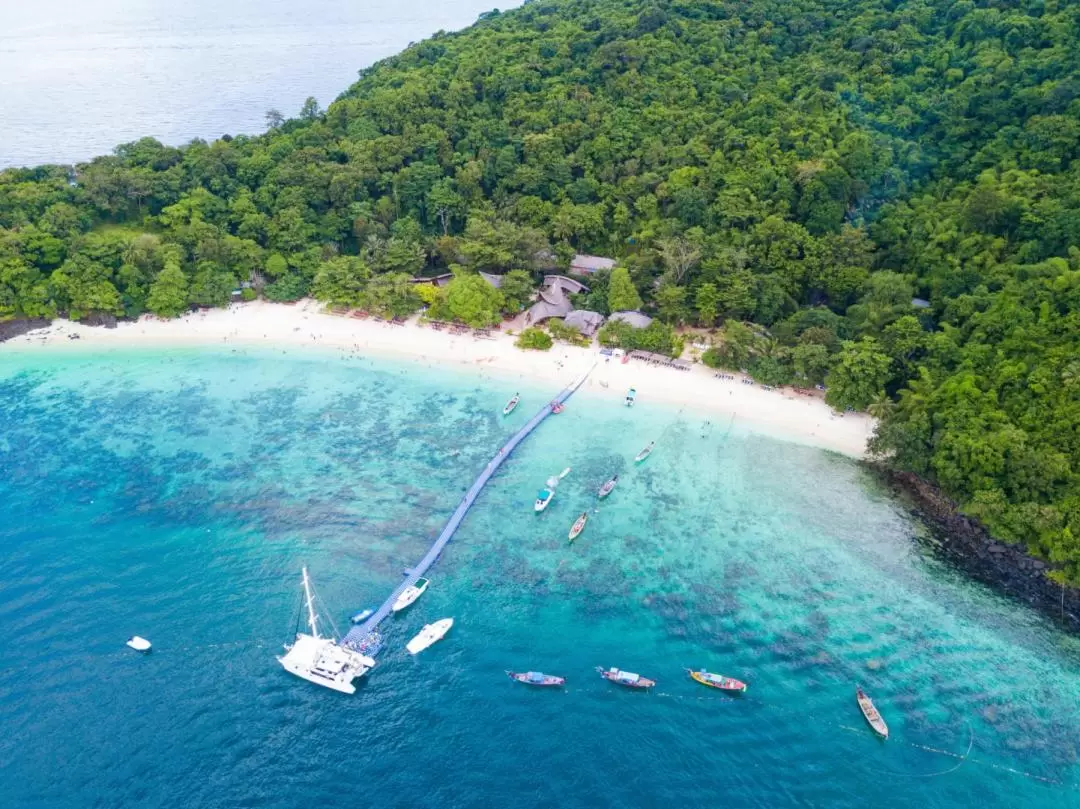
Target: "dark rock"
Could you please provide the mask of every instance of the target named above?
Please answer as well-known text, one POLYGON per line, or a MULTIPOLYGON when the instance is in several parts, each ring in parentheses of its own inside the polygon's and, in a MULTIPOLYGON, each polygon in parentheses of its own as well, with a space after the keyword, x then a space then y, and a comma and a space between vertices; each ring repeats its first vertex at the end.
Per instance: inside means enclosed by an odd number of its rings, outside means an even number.
POLYGON ((109 313, 99 312, 91 312, 80 321, 85 325, 90 326, 103 326, 106 328, 113 329, 117 328, 117 318, 109 313))
POLYGON ((901 498, 909 503, 913 512, 929 529, 930 538, 919 540, 927 553, 948 561, 971 577, 1007 595, 1031 605, 1068 631, 1080 634, 1080 589, 1063 587, 1046 576, 1053 566, 1026 553, 1023 548, 995 540, 979 522, 959 512, 958 506, 934 486, 912 474, 890 470, 879 465, 869 465, 901 498))
POLYGON ((0 343, 34 330, 48 327, 51 321, 43 318, 18 318, 5 321, 0 321, 0 343))

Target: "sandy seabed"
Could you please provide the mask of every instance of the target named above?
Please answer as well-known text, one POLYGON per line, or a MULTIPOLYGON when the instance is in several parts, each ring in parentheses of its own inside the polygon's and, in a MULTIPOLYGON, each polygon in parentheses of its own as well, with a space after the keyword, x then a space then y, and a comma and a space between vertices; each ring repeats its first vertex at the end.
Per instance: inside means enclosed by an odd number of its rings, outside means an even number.
POLYGON ((600 354, 596 346, 585 348, 557 343, 550 352, 526 351, 514 347, 514 337, 497 332, 488 337, 476 337, 472 332, 456 335, 429 327, 414 319, 403 325, 326 314, 313 300, 290 306, 260 301, 193 313, 174 320, 159 320, 150 316, 108 330, 59 319, 46 329, 34 331, 6 342, 22 351, 40 347, 98 351, 124 348, 223 346, 294 349, 316 347, 350 354, 415 360, 447 366, 457 364, 489 376, 552 382, 552 394, 592 367, 585 389, 594 395, 623 398, 630 387, 636 388, 639 402, 659 401, 734 418, 742 428, 862 458, 875 421, 865 414, 850 413, 839 415, 818 398, 743 383, 738 374, 732 379, 717 378, 712 370, 698 364, 686 372, 633 360, 625 363, 600 354))

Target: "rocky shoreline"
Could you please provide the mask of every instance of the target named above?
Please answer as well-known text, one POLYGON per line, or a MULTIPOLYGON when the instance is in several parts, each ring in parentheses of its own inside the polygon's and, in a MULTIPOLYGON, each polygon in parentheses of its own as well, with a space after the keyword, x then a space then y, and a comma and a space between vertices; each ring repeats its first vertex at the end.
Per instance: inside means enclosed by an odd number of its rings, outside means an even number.
POLYGON ((870 464, 872 468, 901 499, 909 503, 916 514, 932 531, 926 544, 931 552, 948 561, 971 577, 1040 611, 1062 629, 1080 635, 1080 589, 1064 588, 1045 576, 1051 565, 1026 553, 1019 547, 995 540, 979 522, 960 513, 956 504, 943 495, 936 487, 910 473, 893 471, 879 464, 870 464))
POLYGON ((5 321, 0 321, 0 343, 22 335, 34 330, 48 327, 51 321, 44 318, 18 318, 5 321))

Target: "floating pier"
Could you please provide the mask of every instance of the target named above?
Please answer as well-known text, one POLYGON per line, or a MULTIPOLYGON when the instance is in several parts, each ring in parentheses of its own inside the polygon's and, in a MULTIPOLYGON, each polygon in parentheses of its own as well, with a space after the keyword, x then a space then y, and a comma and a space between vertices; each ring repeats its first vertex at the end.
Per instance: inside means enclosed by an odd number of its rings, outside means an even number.
POLYGON ((591 368, 577 380, 565 388, 536 414, 515 434, 508 441, 489 462, 466 493, 447 523, 425 556, 393 591, 379 608, 364 622, 354 626, 342 640, 343 644, 355 647, 363 642, 391 612, 392 605, 403 591, 427 573, 428 569, 437 561, 447 543, 451 540, 466 514, 488 481, 519 444, 550 414, 557 405, 561 405, 580 387, 591 372, 591 368))

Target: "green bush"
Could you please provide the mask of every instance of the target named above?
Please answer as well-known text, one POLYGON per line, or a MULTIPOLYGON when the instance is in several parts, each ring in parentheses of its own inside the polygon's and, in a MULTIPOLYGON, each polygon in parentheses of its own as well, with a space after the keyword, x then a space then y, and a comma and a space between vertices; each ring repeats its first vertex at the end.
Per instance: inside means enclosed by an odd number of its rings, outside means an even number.
POLYGON ((524 330, 514 344, 520 348, 536 350, 549 350, 553 345, 553 341, 550 335, 538 328, 532 327, 524 330))
POLYGON ((243 288, 241 292, 241 299, 246 302, 250 302, 257 299, 258 295, 255 289, 249 287, 247 288, 243 288))
POLYGON ((589 340, 582 335, 576 328, 566 325, 561 319, 552 319, 546 322, 547 329, 553 338, 581 346, 588 345, 589 340))

